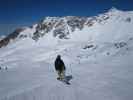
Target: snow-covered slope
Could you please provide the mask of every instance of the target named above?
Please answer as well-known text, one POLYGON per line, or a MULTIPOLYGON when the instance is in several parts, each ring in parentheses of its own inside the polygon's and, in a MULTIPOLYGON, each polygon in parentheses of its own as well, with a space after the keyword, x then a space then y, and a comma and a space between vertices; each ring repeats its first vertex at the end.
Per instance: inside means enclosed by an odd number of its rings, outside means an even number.
POLYGON ((15 31, 15 35, 13 34, 6 37, 1 43, 5 43, 4 48, 1 44, 0 53, 0 64, 2 68, 0 71, 0 100, 60 100, 120 100, 131 100, 133 91, 133 65, 132 61, 133 57, 133 28, 132 30, 133 22, 133 11, 128 11, 124 12, 113 8, 107 12, 93 17, 76 17, 72 16, 62 17, 47 17, 38 24, 15 31), (71 85, 66 85, 56 80, 57 75, 54 69, 54 60, 59 53, 66 64, 66 75, 72 75, 73 79, 70 81, 71 85))

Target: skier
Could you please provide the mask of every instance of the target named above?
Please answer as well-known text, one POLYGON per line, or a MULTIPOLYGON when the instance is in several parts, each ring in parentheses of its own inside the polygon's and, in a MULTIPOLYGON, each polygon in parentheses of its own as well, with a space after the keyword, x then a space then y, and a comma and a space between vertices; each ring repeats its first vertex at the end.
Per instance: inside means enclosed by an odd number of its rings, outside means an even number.
POLYGON ((62 60, 60 55, 58 55, 55 61, 55 70, 56 70, 58 74, 58 78, 56 79, 61 80, 63 80, 65 77, 65 69, 66 71, 65 65, 63 61, 64 60, 62 60))

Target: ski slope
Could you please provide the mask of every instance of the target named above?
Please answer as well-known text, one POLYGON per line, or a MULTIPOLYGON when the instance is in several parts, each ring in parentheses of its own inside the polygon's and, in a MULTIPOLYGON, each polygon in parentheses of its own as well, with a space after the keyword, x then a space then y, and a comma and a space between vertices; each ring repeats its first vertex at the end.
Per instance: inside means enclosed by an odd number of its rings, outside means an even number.
MULTIPOLYGON (((69 35, 70 39, 66 40, 60 39, 53 37, 52 32, 39 39, 37 42, 30 38, 18 39, 12 42, 7 46, 0 49, 0 64, 2 68, 0 71, 0 100, 131 100, 133 97, 133 62, 132 63, 133 55, 133 28, 132 30, 133 20, 129 23, 124 21, 127 17, 131 17, 133 19, 133 12, 124 12, 115 10, 111 10, 108 15, 112 16, 107 22, 99 23, 95 23, 94 26, 89 28, 85 27, 82 31, 78 30, 69 35), (57 80, 57 74, 54 68, 54 60, 59 53, 66 65, 66 75, 72 75, 73 79, 70 81, 71 85, 67 85, 57 80), (7 70, 5 69, 7 66, 7 70)), ((28 32, 27 34, 31 36, 32 34, 28 32)), ((27 31, 31 31, 28 28, 27 31)), ((25 32, 22 34, 26 34, 26 30, 25 32)))
MULTIPOLYGON (((97 55, 93 54, 89 57, 83 57, 88 55, 86 51, 78 50, 76 51, 77 48, 82 47, 82 44, 77 43, 66 43, 66 45, 63 44, 59 46, 54 46, 57 51, 53 50, 53 46, 46 50, 45 51, 45 46, 41 47, 36 50, 32 51, 33 49, 22 50, 17 50, 13 52, 13 51, 4 56, 4 52, 7 53, 4 49, 3 55, 5 58, 3 62, 3 66, 9 66, 8 70, 2 69, 0 73, 0 100, 44 100, 42 99, 51 100, 87 100, 89 99, 94 100, 98 99, 101 100, 105 99, 110 100, 130 100, 133 96, 132 97, 133 87, 132 88, 133 80, 132 74, 133 70, 131 57, 132 59, 132 52, 129 54, 118 56, 105 57, 105 55, 99 55, 100 50, 97 51, 97 55), (57 75, 54 69, 54 60, 57 54, 61 54, 66 65, 67 71, 66 75, 73 75, 73 79, 70 81, 72 85, 66 85, 56 79, 57 75), (81 58, 76 57, 77 54, 80 54, 81 58)), ((8 52, 11 48, 6 49, 8 52)))

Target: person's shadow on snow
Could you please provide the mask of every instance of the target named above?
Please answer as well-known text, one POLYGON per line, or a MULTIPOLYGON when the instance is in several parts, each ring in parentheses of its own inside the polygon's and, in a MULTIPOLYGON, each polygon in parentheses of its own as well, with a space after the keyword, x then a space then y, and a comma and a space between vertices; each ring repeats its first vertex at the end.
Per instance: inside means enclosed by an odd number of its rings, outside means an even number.
POLYGON ((73 78, 72 75, 67 75, 66 77, 65 75, 65 80, 68 82, 73 78))

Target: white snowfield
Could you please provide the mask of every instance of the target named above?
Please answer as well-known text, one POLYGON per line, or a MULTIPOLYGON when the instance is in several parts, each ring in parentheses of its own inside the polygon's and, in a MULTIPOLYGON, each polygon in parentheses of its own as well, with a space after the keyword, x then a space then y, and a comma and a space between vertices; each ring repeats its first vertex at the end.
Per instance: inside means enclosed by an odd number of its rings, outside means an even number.
MULTIPOLYGON (((69 35, 70 39, 66 40, 62 40, 54 37, 53 38, 52 33, 47 34, 36 42, 30 38, 26 38, 21 40, 17 40, 11 43, 6 47, 0 49, 0 65, 2 68, 0 71, 0 100, 132 100, 133 96, 133 42, 133 12, 125 12, 114 9, 109 12, 110 18, 102 23, 96 23, 91 27, 85 27, 82 31, 77 30, 73 33, 69 35), (57 74, 54 68, 54 60, 59 53, 66 65, 66 75, 71 75, 74 77, 70 81, 71 85, 67 85, 57 80, 57 74), (5 69, 7 66, 7 70, 5 69)), ((26 32, 23 33, 26 34, 26 32)))

